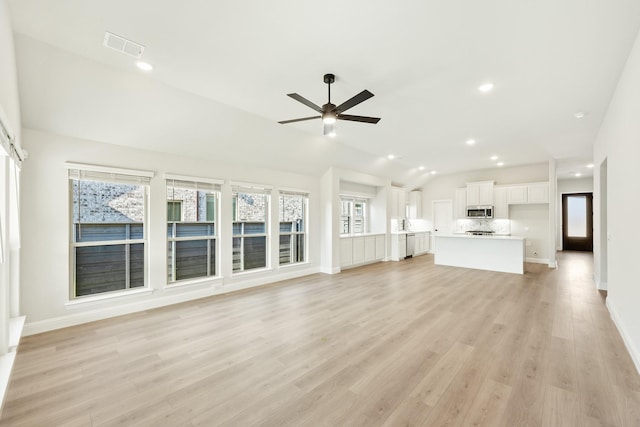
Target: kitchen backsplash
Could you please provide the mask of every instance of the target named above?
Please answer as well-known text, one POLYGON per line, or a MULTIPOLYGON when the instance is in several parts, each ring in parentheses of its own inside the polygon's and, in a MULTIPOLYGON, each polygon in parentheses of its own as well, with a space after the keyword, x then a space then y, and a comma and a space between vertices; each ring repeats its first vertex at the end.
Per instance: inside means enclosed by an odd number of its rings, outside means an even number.
POLYGON ((500 235, 510 235, 511 232, 510 227, 510 220, 502 219, 460 219, 456 221, 454 233, 462 233, 468 231, 490 231, 500 235))

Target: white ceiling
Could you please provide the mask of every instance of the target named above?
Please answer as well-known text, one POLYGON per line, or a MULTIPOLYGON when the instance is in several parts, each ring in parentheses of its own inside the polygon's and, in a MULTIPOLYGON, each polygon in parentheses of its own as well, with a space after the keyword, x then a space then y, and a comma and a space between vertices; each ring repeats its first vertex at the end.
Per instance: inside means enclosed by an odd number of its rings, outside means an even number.
POLYGON ((16 41, 23 124, 28 127, 81 138, 228 161, 241 161, 301 173, 320 174, 331 164, 385 177, 413 187, 428 177, 429 169, 442 173, 496 167, 489 157, 496 154, 507 167, 557 159, 561 178, 571 172, 590 172, 585 166, 592 158, 592 145, 640 23, 640 3, 636 0, 589 1, 567 0, 516 1, 512 0, 402 1, 363 0, 314 2, 297 0, 227 2, 217 1, 183 2, 148 0, 127 1, 65 0, 11 0, 10 5, 16 41), (321 76, 328 72, 336 74, 331 101, 338 104, 366 88, 376 96, 348 111, 352 114, 383 117, 377 125, 339 121, 335 140, 322 136, 321 120, 282 125, 276 121, 314 115, 312 110, 286 96, 293 91, 322 106, 328 96, 321 76), (133 59, 101 46, 105 30, 146 45, 143 59, 155 67, 148 75, 135 68, 133 59), (490 94, 479 93, 477 86, 490 80, 496 87, 490 94), (391 152, 402 157, 391 162, 384 157, 391 152), (464 144, 469 137, 478 141, 472 148, 464 144), (576 111, 586 111, 586 118, 575 119, 576 111))

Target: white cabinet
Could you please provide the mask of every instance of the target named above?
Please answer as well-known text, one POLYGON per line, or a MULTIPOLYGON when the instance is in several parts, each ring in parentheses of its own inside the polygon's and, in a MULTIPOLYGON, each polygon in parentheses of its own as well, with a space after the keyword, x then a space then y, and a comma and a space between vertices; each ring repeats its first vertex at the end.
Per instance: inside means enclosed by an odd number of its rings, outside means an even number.
POLYGON ((528 184, 528 203, 549 203, 549 186, 548 182, 544 182, 540 183, 528 184))
POLYGON ((494 189, 494 210, 493 215, 494 219, 508 219, 508 187, 500 187, 496 186, 494 189))
POLYGON ((429 251, 430 243, 430 232, 422 232, 420 233, 415 233, 415 255, 421 255, 426 253, 429 251))
POLYGON ((391 237, 391 259, 394 261, 398 261, 404 259, 406 255, 406 234, 393 234, 391 237))
POLYGON ((489 206, 493 204, 494 181, 484 181, 480 182, 467 183, 466 194, 466 202, 467 206, 489 206))
POLYGON ((407 218, 407 193, 404 189, 396 187, 391 187, 391 207, 391 218, 397 219, 400 218, 407 218))
POLYGON ((376 235, 375 238, 375 259, 377 260, 381 260, 385 258, 386 248, 386 239, 385 235, 376 235))
POLYGON ((365 237, 353 237, 353 264, 355 265, 364 263, 365 259, 365 237))
POLYGON ((412 191, 409 193, 408 214, 408 218, 413 219, 417 219, 422 218, 422 191, 412 191))
POLYGON ((398 258, 403 260, 406 256, 406 235, 399 235, 398 242, 398 258))
POLYGON ((527 190, 527 185, 520 185, 518 186, 512 186, 508 187, 508 204, 523 204, 527 203, 528 199, 527 190))
POLYGON ((353 263, 353 238, 340 238, 340 266, 343 267, 351 266, 353 263))
POLYGON ((341 237, 340 242, 340 268, 346 268, 383 260, 385 256, 386 238, 384 234, 380 235, 374 235, 341 237))
POLYGON ((467 207, 466 196, 467 192, 466 188, 457 188, 455 194, 455 219, 461 219, 466 218, 467 214, 467 207))
POLYGON ((367 236, 363 239, 365 240, 364 251, 364 261, 369 262, 374 261, 376 257, 376 236, 367 236))
POLYGON ((538 183, 534 183, 508 187, 508 204, 526 204, 543 203, 541 204, 549 203, 549 186, 548 182, 542 182, 538 183))

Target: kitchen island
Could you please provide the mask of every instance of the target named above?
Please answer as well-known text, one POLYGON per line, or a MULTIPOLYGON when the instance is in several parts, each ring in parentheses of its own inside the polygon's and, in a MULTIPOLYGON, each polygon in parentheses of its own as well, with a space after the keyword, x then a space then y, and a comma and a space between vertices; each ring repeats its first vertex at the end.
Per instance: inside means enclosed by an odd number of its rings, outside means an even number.
POLYGON ((448 235, 435 235, 434 264, 521 274, 524 274, 525 250, 525 237, 513 236, 481 236, 461 234, 452 234, 448 235))

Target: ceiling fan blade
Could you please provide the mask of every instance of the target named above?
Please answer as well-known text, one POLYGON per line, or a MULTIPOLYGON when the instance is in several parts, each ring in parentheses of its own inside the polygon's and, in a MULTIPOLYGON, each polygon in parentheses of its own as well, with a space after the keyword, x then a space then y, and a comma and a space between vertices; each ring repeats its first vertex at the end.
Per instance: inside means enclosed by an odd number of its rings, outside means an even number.
POLYGON ((291 93, 286 95, 298 101, 307 106, 320 113, 324 112, 323 111, 322 108, 307 99, 296 93, 291 93))
POLYGON ((351 98, 335 108, 334 111, 340 113, 345 111, 357 105, 374 96, 375 95, 367 90, 363 90, 363 91, 356 95, 351 98))
POLYGON ((351 121, 369 123, 374 124, 378 123, 381 119, 381 118, 362 116, 339 114, 336 119, 351 121))
POLYGON ((294 119, 277 122, 281 124, 286 124, 296 122, 309 120, 322 118, 320 117, 322 116, 311 116, 313 117, 309 117, 294 119))

